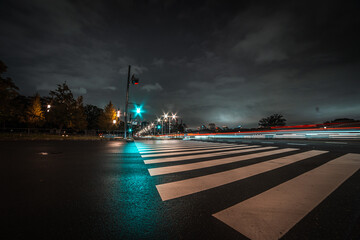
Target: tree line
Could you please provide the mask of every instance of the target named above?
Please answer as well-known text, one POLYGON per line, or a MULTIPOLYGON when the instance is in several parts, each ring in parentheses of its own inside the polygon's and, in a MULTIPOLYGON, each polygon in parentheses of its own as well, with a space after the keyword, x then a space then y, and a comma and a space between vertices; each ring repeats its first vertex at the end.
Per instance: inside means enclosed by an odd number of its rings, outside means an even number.
POLYGON ((110 101, 103 109, 91 104, 84 105, 82 95, 75 99, 69 87, 66 82, 57 85, 57 88, 49 92, 49 96, 42 97, 38 94, 31 96, 24 96, 19 93, 19 89, 12 80, 11 78, 3 76, 7 71, 7 67, 0 59, 0 123, 2 128, 55 128, 60 130, 65 129, 71 129, 75 131, 94 130, 102 130, 109 131, 117 129, 123 130, 125 124, 118 119, 115 106, 110 101))

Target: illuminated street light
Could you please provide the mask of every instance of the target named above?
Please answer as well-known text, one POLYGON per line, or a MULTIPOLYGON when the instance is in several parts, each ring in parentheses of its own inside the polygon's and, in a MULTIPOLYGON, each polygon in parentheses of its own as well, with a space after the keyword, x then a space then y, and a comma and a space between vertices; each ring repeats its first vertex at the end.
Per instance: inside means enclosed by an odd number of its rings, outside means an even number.
MULTIPOLYGON (((125 140, 127 138, 128 120, 127 121, 128 116, 128 112, 129 96, 130 77, 131 73, 131 65, 129 65, 128 70, 127 87, 126 93, 125 110, 124 115, 125 125, 124 136, 125 140)), ((135 78, 135 77, 133 74, 131 80, 133 84, 137 85, 139 83, 139 79, 135 78)), ((131 132, 131 128, 130 127, 129 132, 131 132)))
MULTIPOLYGON (((168 120, 168 115, 169 117, 168 113, 164 113, 163 118, 164 116, 165 121, 168 120)), ((163 121, 162 123, 162 134, 164 134, 163 121)), ((170 129, 170 126, 169 127, 170 129)))
POLYGON ((135 113, 135 119, 137 115, 138 116, 141 118, 142 116, 142 113, 145 111, 142 109, 142 105, 138 106, 137 104, 133 104, 135 105, 134 108, 135 106, 134 110, 131 111, 135 113))

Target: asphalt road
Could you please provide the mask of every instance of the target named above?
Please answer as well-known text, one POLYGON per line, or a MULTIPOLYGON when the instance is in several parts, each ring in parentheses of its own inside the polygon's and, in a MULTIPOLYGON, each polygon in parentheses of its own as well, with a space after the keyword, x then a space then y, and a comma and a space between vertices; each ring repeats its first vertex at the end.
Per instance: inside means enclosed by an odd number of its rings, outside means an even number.
POLYGON ((131 143, 116 141, 24 141, 0 142, 1 166, 0 170, 2 195, 0 202, 2 229, 2 239, 227 239, 360 239, 360 144, 354 141, 340 141, 329 143, 325 141, 289 141, 252 140, 238 143, 216 143, 177 141, 138 141, 131 143))

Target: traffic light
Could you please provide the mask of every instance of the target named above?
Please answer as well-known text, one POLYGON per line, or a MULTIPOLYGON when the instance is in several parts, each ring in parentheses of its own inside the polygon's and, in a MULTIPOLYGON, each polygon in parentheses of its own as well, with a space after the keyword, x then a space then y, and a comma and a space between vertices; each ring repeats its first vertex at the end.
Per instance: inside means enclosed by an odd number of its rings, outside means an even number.
POLYGON ((161 126, 159 125, 158 124, 157 129, 161 129, 161 126))
POLYGON ((137 78, 134 77, 136 76, 132 75, 131 80, 133 85, 138 85, 139 83, 139 79, 137 78))
POLYGON ((142 105, 138 106, 139 105, 135 105, 135 108, 131 111, 135 113, 135 118, 138 116, 142 117, 142 113, 144 112, 142 108, 142 105))

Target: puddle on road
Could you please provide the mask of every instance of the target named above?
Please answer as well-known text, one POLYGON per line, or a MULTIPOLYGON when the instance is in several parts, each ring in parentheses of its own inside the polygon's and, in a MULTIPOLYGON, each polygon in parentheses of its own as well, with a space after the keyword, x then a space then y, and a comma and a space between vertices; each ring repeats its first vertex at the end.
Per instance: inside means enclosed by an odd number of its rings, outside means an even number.
POLYGON ((37 154, 45 156, 51 154, 60 154, 63 152, 40 152, 37 154))

